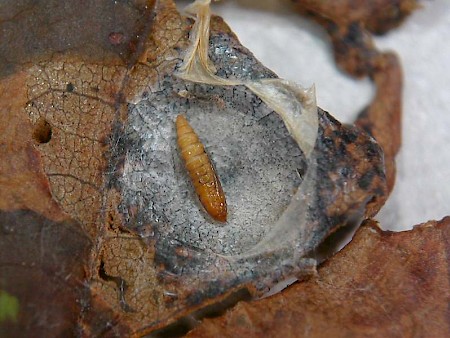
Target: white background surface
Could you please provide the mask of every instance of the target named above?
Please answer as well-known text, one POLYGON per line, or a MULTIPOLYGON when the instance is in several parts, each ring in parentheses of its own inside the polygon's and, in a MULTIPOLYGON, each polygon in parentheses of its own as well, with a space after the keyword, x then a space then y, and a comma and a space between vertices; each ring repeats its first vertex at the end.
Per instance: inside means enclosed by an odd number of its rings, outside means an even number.
MULTIPOLYGON (((439 219, 450 214, 450 9, 450 1, 446 0, 422 1, 423 8, 417 11, 399 28, 380 38, 376 38, 376 44, 380 50, 395 50, 401 57, 404 73, 403 146, 397 158, 397 183, 387 203, 377 217, 384 229, 399 230, 409 229, 414 225, 432 219, 439 219)), ((336 68, 326 34, 319 26, 303 18, 296 13, 288 0, 228 0, 213 4, 213 13, 221 15, 237 35, 244 46, 250 49, 261 62, 280 76, 305 86, 316 85, 318 105, 343 122, 352 122, 360 110, 370 102, 374 89, 368 79, 358 81, 348 77, 336 68)), ((191 1, 176 1, 181 9, 191 1)))

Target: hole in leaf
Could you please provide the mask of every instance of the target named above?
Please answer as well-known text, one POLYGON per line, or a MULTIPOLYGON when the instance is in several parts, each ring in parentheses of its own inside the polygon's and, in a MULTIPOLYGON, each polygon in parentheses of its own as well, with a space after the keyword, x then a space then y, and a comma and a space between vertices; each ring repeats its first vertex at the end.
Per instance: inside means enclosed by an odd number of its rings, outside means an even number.
POLYGON ((35 123, 35 128, 33 132, 33 137, 36 142, 40 144, 48 143, 51 139, 52 135, 52 129, 50 124, 43 118, 39 118, 36 124, 35 123))

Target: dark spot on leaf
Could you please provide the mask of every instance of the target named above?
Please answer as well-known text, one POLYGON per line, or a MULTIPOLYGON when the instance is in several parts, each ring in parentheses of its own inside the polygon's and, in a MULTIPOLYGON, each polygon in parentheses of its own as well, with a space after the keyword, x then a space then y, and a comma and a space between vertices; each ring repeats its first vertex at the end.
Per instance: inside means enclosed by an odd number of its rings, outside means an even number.
POLYGON ((342 156, 346 156, 347 155, 347 151, 346 144, 342 143, 339 143, 339 144, 337 148, 339 149, 337 149, 340 155, 341 154, 342 156))
POLYGON ((355 23, 350 24, 348 28, 348 32, 344 38, 345 43, 349 45, 357 45, 361 44, 363 40, 362 31, 359 24, 360 23, 355 23))
POLYGON ((74 88, 74 85, 73 84, 69 82, 66 87, 66 91, 69 92, 73 92, 74 88))
POLYGON ((328 148, 333 148, 335 145, 333 139, 332 139, 328 137, 324 137, 322 141, 325 147, 328 148))
POLYGON ((52 134, 52 130, 51 126, 48 122, 48 121, 43 118, 39 118, 36 124, 35 123, 35 128, 33 132, 33 138, 36 142, 40 144, 47 143, 51 140, 52 134))
POLYGON ((359 187, 364 190, 368 189, 374 177, 374 171, 371 170, 362 175, 361 179, 358 182, 359 187))
POLYGON ((379 148, 377 144, 375 143, 369 143, 367 146, 366 154, 368 158, 372 158, 376 156, 379 156, 379 148))
POLYGON ((345 178, 349 177, 349 175, 351 171, 350 169, 346 167, 342 167, 340 170, 340 175, 345 178))
POLYGON ((355 132, 350 131, 347 133, 342 133, 341 137, 346 144, 350 144, 355 142, 356 141, 358 136, 355 132))

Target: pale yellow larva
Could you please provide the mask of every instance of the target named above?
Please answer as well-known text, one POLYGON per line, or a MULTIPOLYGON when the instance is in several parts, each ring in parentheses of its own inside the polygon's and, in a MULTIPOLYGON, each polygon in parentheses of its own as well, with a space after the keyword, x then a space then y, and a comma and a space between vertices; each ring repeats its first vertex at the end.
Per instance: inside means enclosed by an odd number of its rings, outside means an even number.
POLYGON ((208 213, 214 219, 225 223, 227 219, 227 206, 225 196, 220 182, 212 164, 204 148, 197 135, 186 119, 183 115, 178 115, 176 120, 177 140, 181 153, 183 159, 192 181, 196 192, 202 204, 208 213))

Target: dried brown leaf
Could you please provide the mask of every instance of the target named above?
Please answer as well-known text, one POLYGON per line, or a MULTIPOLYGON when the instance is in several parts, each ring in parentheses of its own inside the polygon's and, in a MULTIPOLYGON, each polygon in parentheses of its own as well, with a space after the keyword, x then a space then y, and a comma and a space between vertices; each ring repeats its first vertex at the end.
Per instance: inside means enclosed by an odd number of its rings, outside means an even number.
POLYGON ((401 121, 402 111, 403 75, 399 59, 395 54, 389 53, 380 53, 376 58, 372 75, 372 79, 376 87, 376 93, 373 100, 368 107, 361 112, 355 122, 355 125, 366 131, 376 139, 383 149, 386 169, 386 176, 388 191, 392 191, 395 183, 396 171, 395 157, 400 149, 401 143, 401 134, 402 125, 401 121))
POLYGON ((382 34, 400 25, 406 17, 410 15, 419 5, 417 0, 402 0, 398 1, 388 0, 329 0, 322 1, 306 0, 294 0, 298 5, 299 9, 307 14, 310 14, 332 20, 340 26, 348 26, 354 23, 362 23, 367 29, 376 34, 382 34))
MULTIPOLYGON (((375 213, 384 201, 386 191, 382 154, 378 145, 364 132, 354 127, 342 125, 323 110, 318 109, 318 136, 313 152, 317 167, 316 190, 305 194, 305 218, 300 235, 292 239, 287 234, 276 239, 286 245, 240 261, 236 257, 258 244, 311 171, 305 157, 279 117, 256 96, 243 87, 225 87, 193 84, 173 76, 188 45, 192 22, 178 13, 172 1, 122 3, 86 1, 81 8, 63 2, 49 1, 34 5, 6 3, 0 14, 7 39, 0 45, 1 57, 10 60, 0 73, 0 171, 1 245, 8 249, 0 251, 1 288, 18 298, 21 307, 38 309, 40 318, 25 310, 17 323, 8 323, 4 332, 50 335, 122 336, 128 334, 141 335, 166 325, 191 312, 217 302, 239 289, 246 288, 254 295, 261 294, 280 280, 294 276, 302 278, 314 271, 315 262, 309 255, 328 236, 339 228, 375 213), (174 117, 184 112, 199 128, 211 151, 233 211, 227 227, 220 227, 208 221, 195 203, 196 199, 186 182, 175 144, 174 117), (51 7, 50 16, 42 15, 51 7), (7 43, 16 37, 16 45, 7 43)), ((217 69, 217 76, 251 79, 274 78, 274 74, 256 61, 219 18, 214 18, 208 54, 217 69)))
POLYGON ((448 305, 450 297, 450 271, 449 267, 450 247, 450 216, 439 222, 433 221, 416 226, 412 231, 397 233, 381 231, 375 221, 367 221, 358 231, 350 244, 319 268, 316 276, 308 281, 293 285, 280 294, 264 299, 248 303, 240 303, 233 309, 220 318, 204 320, 202 324, 189 333, 188 337, 334 337, 445 337, 450 335, 450 314, 448 305))

